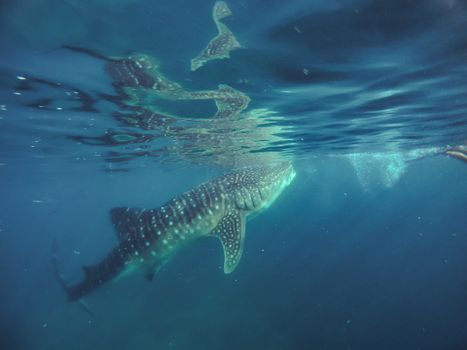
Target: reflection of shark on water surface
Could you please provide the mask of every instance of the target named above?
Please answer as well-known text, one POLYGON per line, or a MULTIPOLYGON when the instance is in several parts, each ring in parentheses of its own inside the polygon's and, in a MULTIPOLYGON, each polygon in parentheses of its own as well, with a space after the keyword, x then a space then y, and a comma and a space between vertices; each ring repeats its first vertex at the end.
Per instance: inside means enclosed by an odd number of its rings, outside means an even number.
POLYGON ((105 61, 107 71, 118 96, 102 95, 107 100, 118 104, 119 110, 111 114, 124 128, 114 128, 106 130, 105 134, 97 136, 71 135, 72 139, 84 144, 120 146, 127 144, 144 144, 144 151, 130 148, 121 148, 109 155, 108 160, 117 162, 121 159, 126 161, 143 155, 156 156, 164 155, 166 160, 175 155, 177 160, 182 158, 232 167, 246 166, 257 163, 259 157, 263 161, 277 160, 277 152, 270 151, 287 141, 281 136, 284 130, 280 125, 281 119, 272 111, 263 108, 246 111, 251 99, 242 92, 224 84, 219 84, 217 90, 187 90, 180 84, 165 77, 159 70, 160 66, 155 58, 144 54, 136 54, 125 57, 106 57, 87 49, 69 46, 64 47, 69 50, 87 54, 105 61), (217 110, 213 116, 191 117, 165 112, 158 107, 158 98, 171 101, 213 100, 217 110), (158 138, 168 142, 161 147, 158 138), (268 152, 255 152, 259 150, 268 150, 268 152), (128 127, 132 128, 130 133, 128 127))
POLYGON ((217 1, 214 6, 213 9, 212 17, 216 25, 218 32, 217 36, 210 41, 207 46, 198 56, 191 60, 191 70, 194 71, 198 69, 211 60, 230 58, 230 51, 240 48, 241 46, 233 34, 226 25, 221 22, 221 20, 232 15, 231 11, 227 4, 223 1, 217 1))
POLYGON ((95 265, 83 267, 85 278, 75 285, 67 285, 61 281, 70 301, 78 300, 118 276, 138 270, 151 280, 154 274, 180 247, 197 238, 205 236, 216 236, 221 241, 224 251, 224 273, 233 272, 241 257, 245 235, 245 226, 247 217, 266 209, 291 182, 295 176, 295 171, 291 163, 280 163, 276 165, 246 168, 220 177, 199 186, 171 200, 158 209, 113 208, 110 213, 120 242, 104 259, 95 265))

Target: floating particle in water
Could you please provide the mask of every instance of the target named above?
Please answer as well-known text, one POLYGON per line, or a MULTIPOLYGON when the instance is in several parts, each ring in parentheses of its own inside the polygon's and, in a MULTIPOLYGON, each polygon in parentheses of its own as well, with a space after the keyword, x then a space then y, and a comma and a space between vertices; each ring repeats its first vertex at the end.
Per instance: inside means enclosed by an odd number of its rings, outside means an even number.
POLYGON ((7 106, 3 104, 1 105, 0 106, 0 110, 2 111, 6 111, 7 110, 7 106))
POLYGON ((305 76, 306 74, 308 77, 309 74, 309 70, 307 68, 303 68, 303 72, 305 76))
POLYGON ((16 91, 12 94, 17 95, 21 95, 21 92, 16 91))
POLYGON ((299 34, 303 33, 302 32, 301 29, 297 26, 294 26, 293 29, 299 34))
POLYGON ((26 80, 26 77, 18 75, 16 78, 19 80, 26 80))
POLYGON ((34 202, 32 203, 39 204, 44 203, 44 201, 39 199, 35 199, 31 201, 34 202))

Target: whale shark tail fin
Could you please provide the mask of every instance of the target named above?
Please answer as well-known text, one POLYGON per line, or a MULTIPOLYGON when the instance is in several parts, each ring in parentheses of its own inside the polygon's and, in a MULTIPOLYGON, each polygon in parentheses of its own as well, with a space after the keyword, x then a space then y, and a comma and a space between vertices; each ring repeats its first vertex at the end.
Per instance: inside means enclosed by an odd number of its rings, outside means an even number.
MULTIPOLYGON (((76 300, 73 297, 73 291, 70 287, 65 278, 61 272, 58 265, 57 243, 55 239, 52 244, 52 263, 55 275, 57 280, 67 296, 67 300, 70 301, 76 300)), ((95 318, 95 314, 88 305, 83 299, 78 299, 79 303, 86 312, 93 318, 95 318)))
POLYGON ((54 240, 52 246, 52 263, 54 270, 55 275, 57 279, 57 280, 64 291, 68 294, 68 285, 63 275, 60 271, 58 265, 57 243, 57 242, 58 241, 54 240))

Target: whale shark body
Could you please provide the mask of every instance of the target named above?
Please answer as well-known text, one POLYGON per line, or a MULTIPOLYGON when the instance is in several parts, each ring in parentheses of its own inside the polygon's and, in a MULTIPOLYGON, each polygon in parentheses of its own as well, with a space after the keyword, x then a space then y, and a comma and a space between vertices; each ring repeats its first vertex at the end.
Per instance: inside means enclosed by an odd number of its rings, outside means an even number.
POLYGON ((291 163, 279 163, 281 164, 247 168, 225 175, 203 184, 169 201, 158 209, 114 208, 110 210, 111 216, 120 243, 113 249, 97 264, 83 267, 84 279, 73 285, 62 284, 70 301, 81 299, 107 282, 119 276, 136 271, 141 271, 147 279, 152 280, 155 272, 162 266, 183 246, 197 238, 205 236, 215 236, 221 241, 224 251, 224 273, 231 273, 237 266, 242 255, 245 233, 246 219, 270 206, 284 189, 291 183, 296 173, 291 163))

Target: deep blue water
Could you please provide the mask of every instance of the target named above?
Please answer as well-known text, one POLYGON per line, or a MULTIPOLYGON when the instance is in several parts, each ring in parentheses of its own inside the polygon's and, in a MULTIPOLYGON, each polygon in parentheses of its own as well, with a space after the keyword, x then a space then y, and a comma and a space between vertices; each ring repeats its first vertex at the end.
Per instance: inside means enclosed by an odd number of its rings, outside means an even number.
POLYGON ((214 1, 122 0, 75 1, 27 0, 1 2, 0 16, 0 349, 223 349, 467 349, 467 163, 445 155, 446 148, 467 146, 467 3, 458 0, 238 1, 228 3, 233 15, 222 20, 243 47, 232 51, 229 59, 213 60, 192 73, 189 63, 217 33, 211 14, 214 1), (137 273, 96 291, 85 299, 95 316, 91 317, 78 303, 68 303, 52 267, 52 244, 56 240, 60 265, 67 280, 78 281, 82 276, 80 266, 97 261, 118 242, 108 214, 114 206, 156 208, 171 198, 236 167, 285 159, 293 162, 298 175, 275 203, 247 224, 245 248, 241 262, 230 276, 222 273, 223 252, 216 239, 200 239, 176 255, 149 283, 137 273), (131 91, 108 72, 109 62, 142 53, 155 58, 163 75, 188 91, 215 90, 223 83, 251 98, 247 108, 231 118, 216 118, 214 100, 180 100, 162 97, 139 87, 131 91), (164 114, 157 119, 144 119, 148 112, 164 114))

